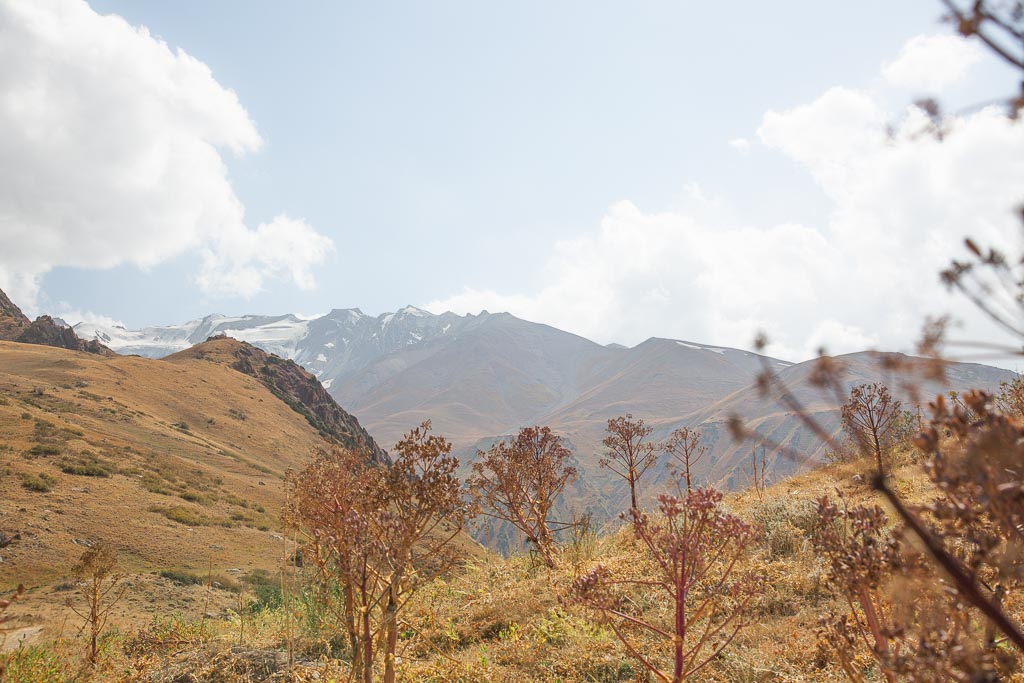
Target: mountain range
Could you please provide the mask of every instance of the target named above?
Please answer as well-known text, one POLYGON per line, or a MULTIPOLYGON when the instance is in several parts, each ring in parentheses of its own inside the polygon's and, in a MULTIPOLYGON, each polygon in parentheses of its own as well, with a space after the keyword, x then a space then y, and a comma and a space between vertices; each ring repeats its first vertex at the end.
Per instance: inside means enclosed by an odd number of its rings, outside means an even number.
MULTIPOLYGON (((337 309, 311 320, 292 315, 210 316, 180 325, 133 330, 89 323, 75 325, 77 335, 122 353, 159 357, 179 351, 216 334, 230 336, 296 362, 319 379, 324 388, 386 448, 411 427, 430 418, 436 431, 450 439, 463 462, 471 462, 477 450, 527 424, 548 425, 573 445, 581 475, 575 490, 567 493, 564 513, 587 510, 602 520, 620 511, 626 488, 599 464, 607 419, 629 413, 653 426, 652 439, 663 439, 682 425, 699 429, 710 452, 697 469, 697 478, 729 489, 746 485, 752 445, 734 441, 727 425, 734 414, 777 443, 806 454, 807 462, 818 462, 825 448, 798 418, 755 388, 756 375, 770 369, 828 429, 838 430, 838 402, 835 395, 818 393, 806 381, 815 361, 795 363, 744 350, 673 339, 652 338, 632 347, 601 345, 577 335, 502 313, 472 315, 436 314, 409 305, 393 313, 369 316, 356 309, 337 309)), ((894 383, 881 354, 862 352, 839 357, 847 389, 861 382, 884 381, 911 407, 914 398, 970 388, 995 390, 1015 373, 983 365, 959 363, 947 365, 945 381, 922 380, 918 397, 894 383)), ((778 479, 801 466, 777 452, 768 453, 768 479, 778 479)), ((668 475, 664 468, 654 471, 649 480, 656 485, 668 475)))

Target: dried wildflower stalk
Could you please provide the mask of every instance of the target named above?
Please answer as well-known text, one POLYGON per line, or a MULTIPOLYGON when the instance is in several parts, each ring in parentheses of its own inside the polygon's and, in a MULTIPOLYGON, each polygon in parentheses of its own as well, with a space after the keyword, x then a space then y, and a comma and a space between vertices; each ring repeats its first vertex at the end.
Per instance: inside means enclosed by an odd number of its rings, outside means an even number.
POLYGON ((451 567, 456 558, 451 543, 464 526, 470 510, 463 500, 461 483, 455 475, 458 462, 450 453, 450 442, 431 433, 428 421, 407 434, 395 447, 396 458, 390 467, 375 467, 366 454, 344 450, 323 454, 301 472, 289 478, 291 492, 286 517, 292 525, 308 534, 308 552, 325 597, 340 589, 340 603, 333 608, 345 626, 353 656, 354 677, 372 683, 375 660, 382 654, 384 669, 382 680, 391 683, 396 679, 395 655, 398 638, 398 615, 418 587, 451 567))
POLYGON ((569 465, 572 453, 548 427, 523 427, 515 438, 496 443, 487 451, 478 451, 478 460, 472 466, 473 473, 467 483, 486 514, 512 524, 526 536, 527 542, 535 547, 545 565, 552 568, 557 565, 558 551, 549 518, 554 505, 567 483, 575 481, 577 474, 576 468, 569 465))
POLYGON ((663 450, 659 444, 647 440, 653 429, 646 425, 642 419, 638 418, 634 420, 631 414, 608 420, 606 431, 608 435, 602 442, 606 449, 605 455, 600 461, 600 466, 608 468, 627 481, 629 487, 631 503, 630 510, 634 513, 639 512, 637 488, 639 481, 646 472, 657 463, 658 454, 663 450))
POLYGON ((670 456, 668 467, 671 474, 678 480, 682 478, 685 482, 687 495, 692 492, 693 470, 707 453, 707 447, 701 444, 702 435, 700 431, 686 427, 682 427, 673 431, 664 446, 665 453, 670 456))
POLYGON ((72 569, 72 574, 82 582, 81 593, 85 600, 85 608, 79 608, 69 599, 67 605, 73 612, 84 620, 83 629, 88 627, 90 636, 88 654, 89 661, 95 665, 98 661, 98 640, 112 609, 125 594, 127 586, 121 583, 123 575, 117 572, 118 566, 116 550, 108 544, 101 542, 86 550, 72 569))
POLYGON ((698 488, 683 499, 665 495, 659 497, 659 518, 655 522, 647 514, 631 510, 633 531, 647 551, 654 566, 653 575, 634 578, 614 576, 601 564, 573 582, 569 598, 595 611, 602 622, 611 628, 631 656, 660 681, 667 683, 679 683, 698 672, 727 647, 748 622, 750 601, 762 590, 762 578, 751 572, 739 573, 736 569, 737 562, 758 537, 758 532, 740 519, 721 510, 722 493, 710 488, 698 488), (656 591, 672 604, 670 624, 648 620, 627 607, 630 590, 656 591), (663 668, 633 634, 638 630, 662 638, 671 649, 671 668, 663 668))
POLYGON ((870 452, 875 460, 877 474, 884 477, 883 454, 890 447, 898 420, 902 416, 901 402, 893 397, 885 385, 878 383, 856 385, 851 389, 848 400, 841 408, 841 419, 843 428, 859 447, 862 452, 870 452))

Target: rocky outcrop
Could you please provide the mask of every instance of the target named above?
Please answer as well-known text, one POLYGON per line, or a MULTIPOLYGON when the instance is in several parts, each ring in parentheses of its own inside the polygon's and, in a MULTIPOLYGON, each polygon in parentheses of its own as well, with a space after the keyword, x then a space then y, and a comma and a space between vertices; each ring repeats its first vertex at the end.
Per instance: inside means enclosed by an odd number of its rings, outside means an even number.
POLYGON ((25 316, 18 306, 13 303, 1 289, 0 292, 0 340, 7 341, 12 341, 16 339, 30 323, 29 319, 25 316))
POLYGON ((353 416, 340 407, 314 376, 292 361, 270 354, 249 344, 223 336, 216 336, 183 352, 169 356, 168 361, 184 356, 226 363, 233 369, 257 379, 277 397, 302 416, 327 440, 345 447, 365 451, 375 463, 390 463, 390 458, 353 416))
POLYGON ((90 353, 103 356, 112 356, 117 355, 98 341, 88 341, 80 339, 71 327, 46 315, 41 316, 31 322, 17 306, 0 289, 0 340, 49 346, 90 353))
POLYGON ((71 327, 61 325, 49 316, 44 315, 39 317, 25 328, 22 332, 14 341, 22 343, 43 345, 90 353, 103 356, 115 356, 114 352, 95 340, 86 341, 79 338, 71 327))

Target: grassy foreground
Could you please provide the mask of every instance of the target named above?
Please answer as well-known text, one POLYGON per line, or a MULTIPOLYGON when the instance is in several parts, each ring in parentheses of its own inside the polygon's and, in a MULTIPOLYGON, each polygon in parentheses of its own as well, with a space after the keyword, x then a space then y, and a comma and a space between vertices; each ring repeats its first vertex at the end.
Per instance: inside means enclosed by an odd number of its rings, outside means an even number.
MULTIPOLYGON (((617 681, 648 680, 611 631, 565 597, 573 580, 598 562, 613 570, 643 572, 649 560, 627 527, 584 538, 562 549, 560 567, 551 570, 526 555, 506 559, 492 555, 467 561, 459 570, 422 588, 404 612, 397 661, 400 681, 617 681)), ((15 649, 4 655, 10 683, 80 681, 215 681, 227 683, 258 681, 343 681, 349 678, 343 634, 298 567, 286 565, 278 573, 258 572, 229 583, 199 575, 132 576, 129 581, 154 583, 178 594, 179 612, 155 617, 146 625, 111 627, 102 639, 100 662, 94 669, 84 662, 85 639, 78 631, 80 621, 69 612, 59 637, 49 642, 15 649)), ((823 681, 848 680, 819 647, 818 623, 827 610, 845 608, 829 591, 826 565, 813 551, 810 539, 818 496, 841 494, 851 504, 872 500, 874 495, 864 481, 869 462, 855 462, 824 467, 760 491, 753 489, 726 497, 728 510, 763 528, 763 538, 742 563, 766 577, 766 590, 753 606, 751 624, 699 675, 702 681, 823 681)), ((894 471, 898 488, 909 501, 925 501, 930 485, 916 464, 908 462, 894 471)), ((630 608, 639 617, 656 619, 672 609, 657 593, 633 593, 630 608)), ((34 597, 31 592, 11 609, 15 616, 32 613, 34 597)), ((636 634, 648 655, 657 655, 664 644, 636 634)), ((867 681, 878 678, 872 661, 857 662, 867 681)), ((137 609, 129 623, 141 623, 137 609)))

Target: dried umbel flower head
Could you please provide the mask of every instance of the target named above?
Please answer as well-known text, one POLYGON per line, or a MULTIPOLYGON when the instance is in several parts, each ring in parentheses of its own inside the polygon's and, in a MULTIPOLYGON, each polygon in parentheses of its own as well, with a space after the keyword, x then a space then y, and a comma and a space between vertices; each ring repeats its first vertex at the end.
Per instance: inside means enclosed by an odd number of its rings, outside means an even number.
POLYGON ((659 497, 658 515, 654 518, 638 510, 629 510, 634 533, 652 561, 653 571, 642 576, 617 576, 600 564, 573 583, 568 599, 592 609, 619 638, 630 655, 660 680, 679 682, 699 671, 731 643, 738 632, 748 623, 750 602, 763 589, 763 579, 755 573, 737 571, 736 562, 759 536, 759 531, 739 518, 721 510, 722 493, 710 488, 698 488, 683 498, 664 495, 659 497), (663 620, 628 611, 626 598, 631 590, 658 591, 664 598, 671 618, 663 620), (668 641, 670 667, 663 668, 655 653, 642 649, 630 634, 634 627, 668 641))
POLYGON ((646 424, 642 418, 634 418, 630 413, 622 416, 608 420, 606 431, 607 435, 602 443, 605 447, 605 455, 600 461, 600 466, 608 468, 627 482, 630 492, 631 510, 638 511, 638 482, 648 470, 656 464, 659 454, 664 450, 661 445, 648 439, 654 429, 646 424))
POLYGON ((575 480, 577 475, 576 467, 569 465, 573 453, 563 445, 563 440, 547 427, 524 427, 515 438, 496 443, 486 451, 478 451, 478 459, 473 465, 473 472, 467 483, 485 514, 510 523, 525 535, 529 543, 533 544, 545 565, 555 567, 559 558, 549 517, 555 503, 567 484, 575 480))

